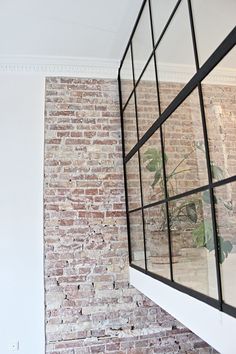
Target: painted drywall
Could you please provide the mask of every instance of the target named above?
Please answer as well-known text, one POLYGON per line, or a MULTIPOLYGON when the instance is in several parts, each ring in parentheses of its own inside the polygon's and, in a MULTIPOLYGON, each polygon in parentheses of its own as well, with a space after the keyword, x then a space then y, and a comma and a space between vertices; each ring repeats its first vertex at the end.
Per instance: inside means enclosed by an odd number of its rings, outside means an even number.
POLYGON ((222 354, 235 354, 235 343, 236 319, 202 302, 168 286, 163 283, 152 278, 130 267, 129 270, 131 284, 153 301, 159 305, 196 334, 212 346, 222 354))
POLYGON ((1 133, 0 144, 1 167, 0 180, 1 191, 0 196, 0 282, 1 286, 0 299, 0 354, 6 354, 11 351, 9 346, 19 341, 19 354, 44 354, 44 295, 43 272, 43 149, 44 109, 44 78, 36 75, 23 75, 1 74, 0 81, 0 129, 1 133))

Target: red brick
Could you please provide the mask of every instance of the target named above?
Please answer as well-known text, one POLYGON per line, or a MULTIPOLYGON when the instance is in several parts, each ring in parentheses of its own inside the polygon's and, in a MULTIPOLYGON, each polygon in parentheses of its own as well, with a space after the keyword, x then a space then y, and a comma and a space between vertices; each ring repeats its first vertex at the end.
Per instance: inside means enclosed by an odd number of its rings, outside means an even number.
MULTIPOLYGON (((159 338, 163 339, 162 353, 168 349, 173 338, 184 344, 184 351, 197 354, 198 348, 202 348, 200 339, 187 330, 172 329, 179 325, 174 318, 167 314, 137 291, 129 286, 128 271, 128 247, 127 242, 120 125, 117 80, 111 80, 50 77, 46 81, 45 138, 45 233, 44 237, 45 247, 46 323, 46 338, 47 354, 69 354, 106 353, 123 354, 132 353, 151 354, 159 350, 159 338), (56 309, 50 310, 50 305, 56 305, 56 309)), ((145 101, 149 101, 146 93, 145 101)), ((148 107, 152 108, 149 102, 148 107)))

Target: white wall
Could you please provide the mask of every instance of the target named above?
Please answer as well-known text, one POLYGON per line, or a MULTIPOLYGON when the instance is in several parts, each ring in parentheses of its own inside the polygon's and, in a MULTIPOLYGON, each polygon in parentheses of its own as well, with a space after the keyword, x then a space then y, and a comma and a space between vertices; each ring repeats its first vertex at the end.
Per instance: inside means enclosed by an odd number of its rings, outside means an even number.
POLYGON ((236 319, 196 299, 173 288, 142 273, 130 267, 129 269, 130 277, 130 283, 140 291, 165 310, 209 344, 222 354, 235 354, 236 352, 235 340, 236 326, 236 319))
POLYGON ((19 354, 44 354, 44 298, 43 275, 43 140, 44 118, 44 76, 16 74, 0 74, 0 81, 0 181, 0 283, 1 287, 0 294, 0 354, 8 354, 10 345, 19 341, 19 354))

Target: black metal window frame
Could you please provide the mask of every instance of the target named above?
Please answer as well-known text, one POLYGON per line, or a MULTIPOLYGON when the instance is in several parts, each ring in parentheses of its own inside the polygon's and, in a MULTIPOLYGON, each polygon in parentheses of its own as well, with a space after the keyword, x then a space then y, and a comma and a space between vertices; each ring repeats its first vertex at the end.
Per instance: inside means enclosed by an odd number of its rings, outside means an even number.
POLYGON ((197 299, 206 303, 236 318, 236 308, 225 303, 222 298, 222 290, 219 254, 220 251, 217 232, 216 212, 214 202, 214 193, 213 188, 224 185, 236 181, 236 175, 214 182, 212 176, 209 148, 202 88, 201 82, 234 47, 236 44, 236 25, 232 30, 203 65, 200 68, 195 32, 191 0, 187 0, 194 56, 195 57, 196 73, 178 94, 163 112, 161 112, 158 79, 158 75, 156 61, 156 51, 179 6, 185 0, 178 0, 171 14, 156 43, 154 41, 153 19, 151 5, 151 0, 144 0, 139 13, 122 59, 118 74, 120 105, 122 137, 123 155, 124 180, 126 199, 126 209, 130 266, 137 270, 197 299), (210 202, 213 227, 215 254, 215 260, 218 294, 218 299, 212 298, 197 291, 180 284, 173 280, 170 226, 169 217, 169 202, 206 190, 210 191, 210 202), (164 146, 162 129, 162 125, 181 104, 193 91, 194 89, 198 89, 205 148, 205 155, 207 164, 208 184, 202 186, 174 196, 168 197, 166 181, 166 171, 164 155, 164 146), (161 204, 166 204, 169 249, 170 271, 170 280, 149 271, 147 267, 146 246, 144 220, 144 209, 161 204), (165 183, 165 195, 164 199, 147 205, 143 204, 142 180, 140 157, 140 149, 144 144, 159 128, 160 130, 161 146, 163 165, 163 172, 165 183), (136 89, 152 58, 155 64, 156 87, 157 91, 159 116, 152 125, 140 139, 139 131, 137 109, 136 89), (134 63, 132 41, 144 9, 147 4, 149 10, 151 29, 152 43, 153 49, 138 79, 135 82, 134 71, 134 63), (140 210, 142 214, 144 251, 145 259, 145 268, 132 264, 129 214, 140 210), (128 202, 126 167, 127 162, 133 157, 136 152, 138 155, 138 165, 140 182, 141 206, 129 211, 128 202), (124 125, 123 114, 132 96, 134 97, 137 133, 138 141, 126 156, 125 151, 124 125), (133 88, 126 102, 122 102, 121 69, 127 53, 130 48, 131 55, 133 82, 133 88))

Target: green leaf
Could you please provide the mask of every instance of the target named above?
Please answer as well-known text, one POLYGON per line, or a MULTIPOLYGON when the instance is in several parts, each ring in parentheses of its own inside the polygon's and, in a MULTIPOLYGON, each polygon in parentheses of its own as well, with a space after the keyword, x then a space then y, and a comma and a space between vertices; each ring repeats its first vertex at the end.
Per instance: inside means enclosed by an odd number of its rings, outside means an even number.
MULTIPOLYGON (((206 192, 205 190, 202 194, 202 198, 205 203, 210 204, 211 202, 210 197, 210 193, 208 189, 206 192)), ((216 205, 217 203, 217 199, 214 195, 214 201, 216 205)))
POLYGON ((198 247, 204 247, 204 246, 210 251, 212 251, 214 248, 213 231, 211 222, 207 220, 205 220, 200 223, 198 227, 195 228, 192 232, 193 237, 196 245, 198 247))
POLYGON ((220 236, 219 235, 220 246, 221 250, 226 254, 226 258, 230 252, 231 252, 233 247, 231 242, 227 240, 226 241, 220 236))
POLYGON ((160 156, 160 152, 155 148, 148 148, 144 153, 144 157, 143 161, 145 162, 149 160, 158 160, 160 156))
POLYGON ((212 222, 208 220, 204 220, 203 223, 204 223, 205 231, 205 235, 206 243, 211 242, 209 241, 213 240, 213 229, 212 222))
POLYGON ((211 238, 206 242, 205 246, 208 250, 210 252, 214 250, 215 248, 213 237, 211 238))
POLYGON ((205 203, 210 204, 211 200, 210 202, 210 194, 208 190, 206 192, 205 190, 202 194, 202 198, 205 203))
POLYGON ((220 253, 219 257, 220 256, 219 262, 222 264, 232 250, 233 248, 233 246, 231 242, 227 240, 225 241, 223 237, 219 236, 218 238, 219 242, 220 253))
MULTIPOLYGON (((192 235, 195 243, 197 247, 206 247, 210 253, 212 251, 215 249, 215 245, 213 235, 212 223, 208 220, 205 220, 205 223, 201 222, 198 227, 197 227, 192 231, 192 235)), ((231 242, 219 236, 218 239, 220 252, 219 253, 219 262, 222 264, 232 250, 233 246, 231 242)))
POLYGON ((191 202, 186 205, 186 212, 189 219, 194 223, 196 223, 198 218, 197 213, 196 206, 194 202, 191 202))
POLYGON ((157 168, 157 162, 155 160, 151 160, 146 166, 146 169, 147 167, 148 171, 153 172, 155 172, 157 168))
POLYGON ((159 151, 155 148, 148 148, 144 153, 144 157, 143 161, 145 162, 148 161, 146 167, 149 172, 155 172, 154 177, 154 179, 151 185, 153 189, 157 183, 158 183, 161 178, 162 174, 162 156, 160 151, 159 151))
POLYGON ((162 159, 161 152, 159 151, 155 148, 148 148, 147 151, 144 152, 144 155, 143 162, 149 161, 149 162, 146 167, 151 172, 156 172, 154 171, 162 165, 162 159))
POLYGON ((205 227, 203 222, 201 222, 200 225, 193 230, 192 233, 194 240, 195 243, 197 247, 204 247, 205 245, 205 227))
POLYGON ((224 262, 225 258, 225 256, 223 252, 220 252, 219 259, 219 263, 222 264, 224 262))
POLYGON ((233 246, 231 242, 227 240, 228 241, 224 241, 223 246, 224 251, 227 252, 228 255, 232 250, 233 248, 233 246))
POLYGON ((220 167, 216 165, 212 162, 211 163, 211 170, 213 179, 220 180, 224 178, 224 173, 222 169, 220 167))
POLYGON ((157 170, 154 176, 154 180, 151 186, 152 186, 153 189, 156 184, 157 184, 161 177, 161 172, 162 174, 161 169, 160 169, 158 170, 157 170))

